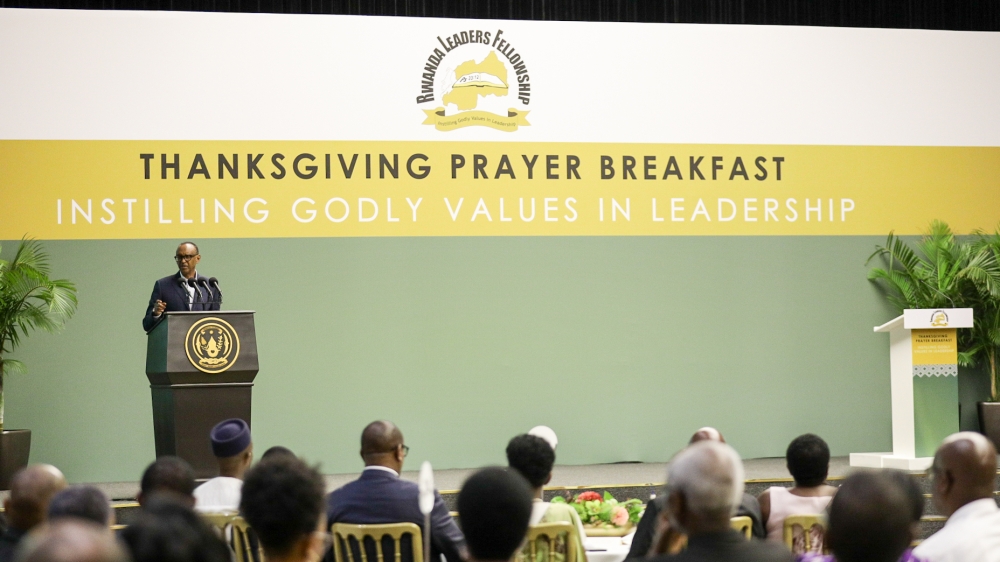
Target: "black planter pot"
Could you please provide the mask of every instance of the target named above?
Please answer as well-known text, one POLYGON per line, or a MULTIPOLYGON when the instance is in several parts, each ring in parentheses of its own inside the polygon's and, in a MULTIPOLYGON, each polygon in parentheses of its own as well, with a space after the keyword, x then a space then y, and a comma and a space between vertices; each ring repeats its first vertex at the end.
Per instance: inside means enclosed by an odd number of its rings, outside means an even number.
POLYGON ((979 417, 979 422, 980 432, 987 436, 1000 451, 1000 402, 977 402, 979 417))
POLYGON ((0 435, 0 490, 9 490, 11 479, 17 471, 27 466, 29 458, 31 437, 31 430, 4 430, 0 435))

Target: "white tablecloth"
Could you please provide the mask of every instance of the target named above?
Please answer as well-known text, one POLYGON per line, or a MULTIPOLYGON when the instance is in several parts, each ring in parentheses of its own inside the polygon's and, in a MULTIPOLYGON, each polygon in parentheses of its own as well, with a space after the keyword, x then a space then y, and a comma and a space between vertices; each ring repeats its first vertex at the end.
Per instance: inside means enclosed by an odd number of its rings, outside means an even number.
POLYGON ((624 537, 588 537, 584 539, 584 546, 588 560, 588 562, 621 562, 625 560, 629 551, 634 533, 634 532, 624 537))

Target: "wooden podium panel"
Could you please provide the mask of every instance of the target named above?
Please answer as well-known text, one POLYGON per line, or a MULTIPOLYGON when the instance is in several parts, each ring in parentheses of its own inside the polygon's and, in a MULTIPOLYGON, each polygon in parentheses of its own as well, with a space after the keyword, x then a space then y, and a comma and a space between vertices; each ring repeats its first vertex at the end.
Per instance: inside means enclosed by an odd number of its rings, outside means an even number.
POLYGON ((211 450, 209 432, 214 425, 228 418, 240 418, 251 424, 251 393, 258 366, 253 311, 166 312, 164 318, 148 333, 146 371, 151 388, 156 456, 173 455, 181 457, 192 465, 198 478, 207 478, 217 475, 218 467, 211 450))

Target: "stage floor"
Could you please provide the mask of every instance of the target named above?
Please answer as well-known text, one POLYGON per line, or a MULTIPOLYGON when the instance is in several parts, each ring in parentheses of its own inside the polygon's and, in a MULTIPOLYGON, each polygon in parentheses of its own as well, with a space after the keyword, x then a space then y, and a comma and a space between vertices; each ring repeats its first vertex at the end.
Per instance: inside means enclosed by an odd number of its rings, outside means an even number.
MULTIPOLYGON (((556 466, 549 487, 575 487, 582 486, 593 487, 660 484, 664 481, 667 463, 616 463, 608 464, 565 466, 556 466)), ((747 480, 790 479, 783 457, 745 459, 744 464, 747 480)), ((458 490, 463 482, 476 469, 450 469, 435 471, 435 485, 442 492, 458 490)), ((136 482, 101 483, 94 484, 112 499, 120 501, 134 499, 140 485, 136 482)), ((331 491, 356 478, 363 467, 359 466, 356 473, 326 475, 327 490, 331 491)), ((849 472, 848 457, 831 457, 829 477, 842 477, 849 472)), ((402 476, 408 480, 417 481, 419 467, 407 464, 402 476)), ((3 491, 0 498, 8 493, 3 491)))

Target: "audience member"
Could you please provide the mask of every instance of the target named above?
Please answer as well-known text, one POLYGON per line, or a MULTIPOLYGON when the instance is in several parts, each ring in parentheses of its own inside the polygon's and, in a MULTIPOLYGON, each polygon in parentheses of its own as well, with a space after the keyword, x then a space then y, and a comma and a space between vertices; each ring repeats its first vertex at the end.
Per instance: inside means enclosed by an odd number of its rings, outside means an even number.
POLYGON ((923 511, 923 496, 914 479, 901 471, 888 470, 876 472, 859 472, 846 479, 831 502, 829 509, 827 539, 827 544, 836 553, 829 555, 810 553, 799 556, 799 562, 898 562, 921 562, 919 558, 914 557, 907 547, 912 538, 916 536, 917 526, 923 511))
POLYGON ((134 562, 231 562, 231 552, 229 548, 210 526, 200 518, 184 500, 172 494, 155 494, 148 498, 139 515, 119 535, 130 552, 134 562))
POLYGON ((1000 562, 1000 512, 993 496, 997 472, 997 453, 991 442, 981 434, 961 431, 946 438, 936 452, 931 469, 934 503, 941 514, 948 517, 945 526, 914 549, 914 555, 932 562, 1000 562))
POLYGON ((290 449, 282 446, 273 446, 268 449, 261 455, 260 460, 261 461, 274 457, 281 456, 285 457, 298 458, 290 449))
POLYGON ((174 456, 162 456, 148 466, 142 476, 137 501, 143 507, 150 497, 156 494, 172 494, 180 501, 191 507, 196 503, 193 494, 196 485, 194 472, 191 466, 184 460, 174 456))
MULTIPOLYGON (((555 452, 547 441, 534 435, 525 434, 514 437, 507 445, 506 454, 509 466, 523 476, 532 487, 534 495, 530 524, 566 522, 576 526, 578 535, 575 541, 564 547, 576 550, 576 560, 585 560, 585 553, 582 541, 586 535, 577 511, 570 505, 563 503, 551 503, 543 501, 543 487, 551 481, 552 471, 555 460, 555 452)), ((548 553, 542 551, 541 556, 548 553)))
POLYGON ((222 421, 211 429, 210 437, 213 454, 217 458, 220 476, 211 479, 194 489, 195 510, 201 512, 215 512, 238 511, 244 474, 253 460, 253 447, 249 426, 244 420, 234 418, 222 421))
POLYGON ((460 514, 469 552, 469 562, 508 562, 520 548, 524 541, 532 511, 532 492, 528 482, 515 471, 508 471, 500 468, 492 467, 478 470, 464 483, 457 499, 457 506, 460 514))
POLYGON ((671 528, 687 536, 687 547, 678 553, 658 556, 652 559, 657 561, 698 562, 791 562, 795 558, 781 545, 764 541, 748 541, 730 526, 730 519, 736 512, 743 493, 744 470, 739 456, 734 449, 721 442, 705 440, 694 443, 677 454, 668 466, 664 508, 671 528))
MULTIPOLYGON (((366 466, 358 479, 330 493, 327 499, 327 511, 328 523, 377 524, 411 522, 423 527, 424 519, 418 504, 419 485, 399 478, 408 448, 404 443, 402 432, 392 423, 387 421, 374 421, 365 428, 361 437, 361 456, 366 466)), ((443 554, 448 562, 462 562, 465 548, 465 539, 436 490, 431 519, 432 557, 436 560, 438 556, 443 554)), ((404 541, 404 562, 413 557, 404 541)))
POLYGON ((48 518, 50 522, 69 517, 87 520, 104 527, 110 527, 113 523, 113 514, 107 496, 100 490, 93 486, 81 485, 68 487, 51 498, 48 508, 48 518))
POLYGON ((248 472, 242 491, 240 511, 258 537, 268 562, 317 562, 325 552, 326 522, 324 511, 325 481, 319 473, 294 456, 272 455, 271 459, 264 459, 248 472))
MULTIPOLYGON (((669 525, 662 509, 662 503, 666 498, 662 495, 658 498, 650 499, 638 524, 630 548, 628 558, 640 558, 652 554, 663 554, 669 551, 666 543, 671 542, 666 529, 669 525)), ((743 492, 736 515, 750 517, 752 525, 752 537, 762 539, 765 535, 759 505, 756 498, 743 492)), ((703 427, 695 432, 689 440, 689 445, 706 440, 727 443, 724 437, 717 429, 710 427, 703 427)))
POLYGON ((67 487, 66 479, 60 471, 53 466, 45 464, 37 464, 25 468, 15 474, 11 481, 10 495, 3 502, 8 525, 6 529, 0 537, 0 562, 12 562, 17 548, 25 534, 35 528, 45 520, 50 500, 54 495, 67 487))
MULTIPOLYGON (((795 486, 791 488, 779 487, 771 487, 763 492, 758 497, 761 513, 767 532, 767 538, 776 541, 783 541, 783 527, 785 518, 789 515, 816 515, 824 513, 837 489, 824 483, 828 475, 830 455, 829 448, 824 440, 814 434, 804 434, 794 439, 789 445, 786 452, 786 465, 795 482, 795 486)), ((821 549, 822 540, 814 542, 815 549, 821 549)))
POLYGON ((25 544, 19 555, 18 562, 130 562, 128 555, 107 528, 82 519, 66 518, 55 522, 24 540, 25 544))

